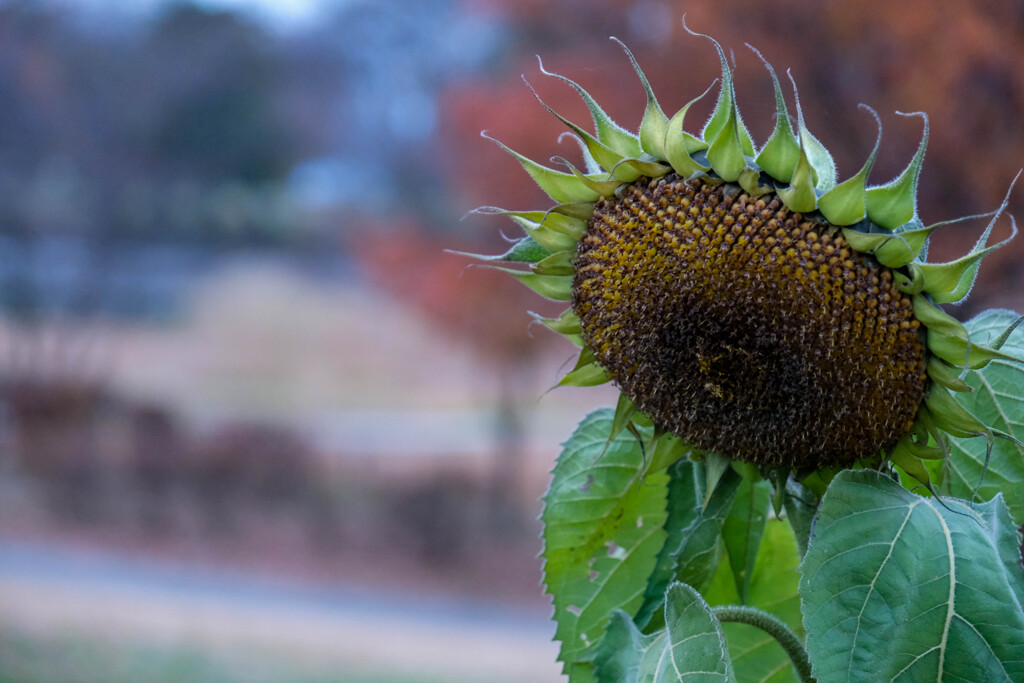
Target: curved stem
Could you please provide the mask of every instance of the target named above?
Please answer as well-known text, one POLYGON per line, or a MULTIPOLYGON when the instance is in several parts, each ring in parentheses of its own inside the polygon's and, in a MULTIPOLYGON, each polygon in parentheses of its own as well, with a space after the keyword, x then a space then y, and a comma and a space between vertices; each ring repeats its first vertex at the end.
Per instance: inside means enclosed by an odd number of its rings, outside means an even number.
POLYGON ((723 622, 735 622, 747 624, 763 630, 774 638, 782 647, 789 657, 799 678, 802 683, 815 683, 816 679, 812 675, 811 666, 805 649, 799 638, 789 627, 776 617, 762 610, 745 606, 716 606, 711 609, 716 617, 723 622))

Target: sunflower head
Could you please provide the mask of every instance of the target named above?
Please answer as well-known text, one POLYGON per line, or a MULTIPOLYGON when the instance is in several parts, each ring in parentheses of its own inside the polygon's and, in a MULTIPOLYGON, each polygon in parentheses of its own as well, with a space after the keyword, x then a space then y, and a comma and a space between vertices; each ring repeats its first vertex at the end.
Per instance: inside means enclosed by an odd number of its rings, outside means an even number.
POLYGON ((982 257, 1005 242, 989 244, 991 233, 1007 202, 988 215, 989 225, 970 254, 943 264, 925 260, 929 235, 944 223, 925 226, 918 216, 915 193, 928 139, 927 115, 921 141, 905 171, 884 185, 868 185, 881 138, 881 121, 872 109, 864 107, 878 122, 878 138, 862 169, 840 183, 830 152, 805 126, 794 82, 795 123, 773 67, 762 59, 774 87, 777 114, 772 135, 759 146, 752 140, 737 108, 731 69, 720 44, 704 35, 717 49, 722 68, 716 107, 700 132, 687 131, 687 111, 712 88, 667 117, 630 50, 622 45, 646 92, 647 101, 637 135, 619 127, 581 86, 565 77, 540 70, 576 89, 592 113, 593 133, 552 111, 581 145, 583 169, 559 158, 565 170, 544 166, 503 146, 550 197, 554 206, 528 211, 480 208, 512 218, 527 233, 502 256, 484 258, 530 264, 528 270, 505 269, 541 295, 570 304, 558 319, 537 319, 582 347, 577 364, 559 383, 581 387, 612 381, 622 392, 613 429, 648 421, 670 446, 656 450, 659 466, 691 450, 757 466, 765 471, 802 473, 888 459, 927 484, 930 477, 923 461, 943 458, 949 436, 1007 436, 965 411, 950 392, 970 390, 962 375, 1001 357, 1000 340, 986 347, 969 340, 964 326, 940 307, 963 299, 971 289, 982 257))

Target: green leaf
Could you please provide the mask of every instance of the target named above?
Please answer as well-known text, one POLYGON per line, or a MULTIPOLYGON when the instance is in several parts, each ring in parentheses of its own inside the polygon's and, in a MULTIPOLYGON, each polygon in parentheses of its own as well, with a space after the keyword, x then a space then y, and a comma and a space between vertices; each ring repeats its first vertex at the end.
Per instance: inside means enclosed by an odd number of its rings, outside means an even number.
MULTIPOLYGON (((659 472, 640 479, 644 459, 639 441, 627 431, 608 441, 615 411, 605 407, 588 415, 565 444, 553 471, 553 479, 544 500, 545 507, 541 517, 544 527, 544 579, 548 593, 553 597, 557 626, 555 638, 562 643, 559 658, 573 683, 593 680, 592 655, 614 610, 621 609, 632 615, 641 606, 643 588, 665 539, 667 474, 659 472)), ((650 428, 639 430, 646 441, 651 436, 650 428)))
POLYGON ((666 628, 650 635, 643 635, 626 614, 620 611, 616 613, 609 627, 607 636, 596 659, 599 683, 673 683, 679 681, 707 683, 736 681, 730 662, 722 626, 700 594, 693 587, 680 583, 673 583, 664 596, 666 628))
POLYGON ((706 491, 705 463, 681 459, 668 469, 667 517, 665 528, 668 536, 658 556, 656 565, 648 580, 643 603, 636 616, 636 622, 645 630, 651 621, 659 628, 665 588, 674 579, 702 590, 713 575, 719 556, 719 539, 724 521, 734 499, 741 477, 730 469, 726 471, 705 507, 706 491))
POLYGON ((813 538, 801 566, 800 586, 809 655, 817 681, 1024 681, 1024 615, 1020 600, 1024 586, 1016 529, 1001 499, 974 505, 952 498, 923 498, 905 489, 889 477, 874 470, 847 470, 836 476, 821 502, 813 538))
MULTIPOLYGON (((748 604, 772 613, 799 635, 803 633, 801 621, 797 566, 800 560, 792 530, 783 520, 771 519, 766 525, 751 582, 748 604)), ((760 681, 774 683, 795 683, 797 679, 787 654, 770 635, 759 629, 742 623, 723 623, 738 681, 760 681)), ((705 595, 710 605, 735 605, 739 600, 734 579, 728 563, 721 563, 713 582, 705 595)))
MULTIPOLYGON (((985 472, 987 443, 983 438, 951 438, 945 490, 950 495, 971 498, 975 491, 982 500, 989 500, 1001 491, 1017 524, 1024 524, 1024 449, 1008 440, 995 439, 985 472)), ((996 359, 980 370, 969 372, 964 380, 974 391, 957 396, 959 402, 987 425, 1024 441, 1024 367, 1021 363, 996 359)), ((965 324, 972 341, 989 344, 1018 319, 1011 311, 991 310, 976 317, 965 324)), ((1000 348, 1009 354, 1024 357, 1024 329, 1016 328, 1000 348)))
POLYGON ((748 604, 751 579, 767 518, 768 507, 771 501, 771 495, 768 482, 764 480, 754 483, 744 479, 741 483, 730 511, 724 522, 722 535, 724 539, 741 604, 748 604))

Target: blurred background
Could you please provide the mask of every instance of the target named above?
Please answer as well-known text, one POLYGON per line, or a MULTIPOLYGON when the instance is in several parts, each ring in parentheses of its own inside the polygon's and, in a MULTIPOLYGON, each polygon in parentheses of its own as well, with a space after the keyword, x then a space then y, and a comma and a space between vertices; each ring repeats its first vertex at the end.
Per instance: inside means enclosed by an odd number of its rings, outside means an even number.
MULTIPOLYGON (((610 390, 550 389, 573 356, 571 345, 529 324, 528 309, 547 314, 559 311, 508 279, 444 250, 498 253, 513 224, 467 212, 480 204, 532 210, 549 204, 512 159, 478 134, 483 130, 536 160, 577 151, 519 77, 525 76, 552 107, 583 124, 589 116, 571 87, 541 74, 537 61, 582 83, 625 127, 637 127, 645 96, 612 34, 629 43, 670 115, 719 75, 712 46, 682 31, 680 18, 732 49, 743 116, 761 142, 774 126, 771 86, 748 41, 798 81, 809 128, 833 150, 843 178, 856 173, 874 143, 876 128, 860 102, 879 110, 886 132, 872 181, 884 182, 901 171, 918 145, 922 122, 894 112, 926 111, 932 126, 918 209, 926 223, 994 210, 1024 161, 1024 4, 1001 1, 685 2, 678 0, 208 0, 192 4, 168 0, 6 0, 0 14, 0 683, 73 681, 558 681, 548 603, 540 586, 539 500, 561 441, 589 409, 615 400, 610 390)), ((961 319, 993 306, 1023 309, 1022 239, 989 256, 961 319)), ((932 259, 964 254, 984 229, 984 221, 956 225, 933 240, 932 259)), ((1020 216, 1024 190, 1016 190, 1009 205, 1020 216)))

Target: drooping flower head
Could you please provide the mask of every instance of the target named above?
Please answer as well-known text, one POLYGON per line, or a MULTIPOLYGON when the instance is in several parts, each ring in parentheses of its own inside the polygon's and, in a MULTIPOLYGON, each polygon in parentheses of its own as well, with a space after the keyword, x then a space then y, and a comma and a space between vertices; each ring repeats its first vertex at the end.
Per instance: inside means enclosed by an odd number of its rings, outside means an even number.
POLYGON ((1006 437, 965 410, 950 392, 966 391, 965 372, 1006 356, 998 350, 1006 335, 987 346, 970 341, 962 324, 940 307, 961 300, 970 292, 982 257, 1005 242, 987 244, 1006 203, 989 215, 989 224, 971 253, 945 264, 926 261, 928 235, 946 222, 925 227, 917 214, 916 189, 928 139, 928 119, 923 113, 924 133, 912 161, 898 177, 880 186, 867 184, 882 135, 878 115, 879 138, 859 173, 839 183, 830 152, 806 129, 794 83, 795 126, 774 69, 764 61, 775 92, 777 115, 773 133, 760 147, 751 138, 737 108, 730 66, 720 45, 706 36, 718 51, 722 70, 716 107, 700 133, 687 132, 687 112, 707 91, 669 117, 664 113, 639 65, 624 44, 648 98, 637 135, 617 126, 580 84, 540 69, 574 88, 588 106, 595 127, 592 133, 552 111, 581 143, 583 171, 561 158, 565 172, 539 164, 502 145, 555 203, 535 211, 479 210, 509 216, 527 232, 500 260, 529 263, 529 271, 507 270, 542 296, 571 304, 559 318, 539 321, 583 347, 576 365, 560 382, 581 387, 612 381, 622 390, 614 428, 649 420, 678 454, 690 446, 773 472, 806 472, 886 457, 926 483, 929 475, 921 460, 943 458, 948 435, 1006 437))

